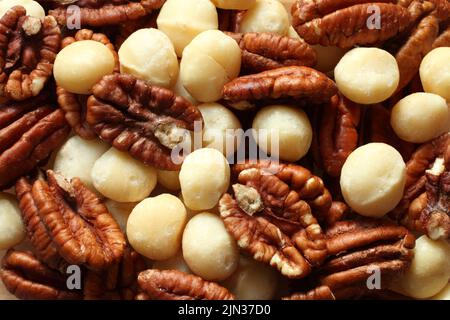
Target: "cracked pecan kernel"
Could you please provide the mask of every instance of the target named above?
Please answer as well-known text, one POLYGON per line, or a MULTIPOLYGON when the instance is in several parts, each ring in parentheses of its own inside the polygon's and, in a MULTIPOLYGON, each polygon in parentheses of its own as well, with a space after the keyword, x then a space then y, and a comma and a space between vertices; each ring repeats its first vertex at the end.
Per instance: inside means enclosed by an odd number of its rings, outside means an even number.
POLYGON ((119 150, 127 152, 132 156, 146 164, 165 170, 178 170, 181 166, 173 162, 171 153, 173 148, 182 143, 189 131, 194 131, 194 122, 203 120, 200 111, 188 101, 169 90, 151 85, 130 75, 115 74, 104 77, 98 84, 93 87, 93 95, 88 99, 86 120, 96 134, 119 150))
POLYGON ((82 298, 80 292, 74 290, 72 291, 67 289, 66 280, 63 275, 49 268, 41 262, 30 252, 25 252, 9 250, 4 257, 2 262, 2 266, 0 270, 0 278, 10 292, 20 299, 47 300, 73 300, 82 298))
POLYGON ((26 178, 21 178, 16 184, 16 191, 26 228, 32 244, 37 251, 37 255, 51 267, 60 268, 62 259, 69 264, 84 265, 90 269, 99 271, 119 262, 122 257, 125 244, 124 236, 116 222, 98 196, 91 191, 77 178, 68 181, 48 169, 47 174, 47 181, 41 178, 31 182, 26 178))
POLYGON ((140 273, 138 277, 138 283, 144 294, 137 298, 143 299, 160 300, 234 300, 234 297, 228 290, 213 282, 206 281, 197 276, 174 270, 162 270, 150 269, 140 273))

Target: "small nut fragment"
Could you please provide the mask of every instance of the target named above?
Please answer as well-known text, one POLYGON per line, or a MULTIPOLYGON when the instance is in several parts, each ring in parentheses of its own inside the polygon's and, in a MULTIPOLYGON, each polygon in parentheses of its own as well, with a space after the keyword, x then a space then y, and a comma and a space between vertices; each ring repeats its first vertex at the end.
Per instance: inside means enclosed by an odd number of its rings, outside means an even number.
POLYGON ((25 227, 21 218, 20 210, 16 199, 11 195, 4 193, 0 193, 0 250, 5 250, 11 248, 16 245, 22 242, 25 237, 25 227))
POLYGON ((448 63, 450 56, 450 48, 446 47, 441 47, 433 50, 425 56, 420 66, 420 75, 423 86, 426 92, 434 93, 440 95, 448 101, 450 100, 450 73, 448 63))
POLYGON ((277 0, 256 0, 256 4, 247 10, 244 15, 242 20, 239 25, 239 31, 244 33, 249 32, 262 32, 275 33, 281 35, 286 35, 290 26, 289 16, 284 6, 277 0))

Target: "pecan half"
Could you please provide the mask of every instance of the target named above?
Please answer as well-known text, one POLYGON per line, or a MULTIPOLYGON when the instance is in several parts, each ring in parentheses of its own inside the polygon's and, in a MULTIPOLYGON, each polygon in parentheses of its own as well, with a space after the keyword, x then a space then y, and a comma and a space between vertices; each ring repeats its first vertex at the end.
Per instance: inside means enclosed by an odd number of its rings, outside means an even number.
POLYGON ((238 43, 242 51, 242 69, 249 73, 254 73, 279 68, 285 66, 306 66, 311 67, 315 65, 317 61, 317 54, 314 49, 307 44, 304 40, 291 38, 290 37, 267 33, 226 33, 230 36, 238 43))
POLYGON ((299 0, 292 6, 293 25, 300 36, 306 41, 311 44, 319 44, 325 46, 338 46, 344 48, 348 48, 354 45, 364 45, 375 44, 379 42, 384 41, 395 36, 407 28, 413 20, 412 16, 408 10, 400 5, 389 3, 394 1, 387 0, 383 0, 375 2, 368 0, 352 0, 348 1, 326 0, 299 0), (376 9, 379 14, 381 19, 381 26, 368 26, 376 9))
POLYGON ((75 178, 69 181, 49 170, 47 174, 48 182, 41 178, 31 182, 26 178, 20 179, 16 185, 16 192, 28 235, 37 252, 39 258, 53 268, 61 268, 65 262, 70 264, 83 265, 94 270, 103 270, 114 264, 119 262, 122 257, 125 244, 124 236, 116 222, 98 196, 83 185, 79 178, 75 178))
POLYGON ((250 103, 260 100, 273 100, 287 98, 291 98, 301 100, 305 100, 317 103, 326 102, 337 93, 337 88, 334 82, 324 74, 308 67, 291 66, 275 69, 241 77, 234 80, 225 85, 223 91, 223 98, 232 103, 234 107, 240 108, 240 104, 250 103))
POLYGON ((119 150, 129 152, 132 156, 146 164, 154 166, 159 169, 172 170, 180 169, 180 165, 173 162, 171 154, 173 149, 185 141, 189 130, 194 130, 194 122, 203 120, 200 111, 188 101, 169 90, 151 85, 130 75, 115 74, 104 77, 98 84, 93 87, 93 95, 88 99, 86 120, 96 134, 119 150))
POLYGON ((51 269, 38 260, 31 252, 25 252, 9 250, 4 257, 2 262, 2 266, 0 270, 0 279, 4 282, 5 286, 9 291, 20 299, 47 300, 54 300, 58 299, 65 300, 73 300, 81 298, 80 292, 67 290, 66 280, 63 275, 56 271, 51 269))
POLYGON ((49 11, 50 15, 55 17, 57 21, 60 25, 65 25, 75 19, 78 19, 82 27, 90 26, 93 27, 97 27, 113 25, 118 25, 127 21, 136 20, 149 14, 154 10, 158 9, 164 4, 165 0, 85 0, 81 0, 71 4, 76 5, 79 9, 79 12, 73 10, 73 7, 62 6, 49 11))
POLYGON ((138 296, 138 299, 153 300, 233 300, 234 296, 226 289, 215 283, 206 281, 199 277, 176 270, 162 270, 150 269, 140 273, 138 277, 138 283, 143 293, 138 296))
POLYGON ((12 104, 0 107, 0 189, 4 189, 14 184, 16 179, 31 172, 37 166, 49 157, 53 151, 57 149, 64 141, 70 132, 70 128, 66 122, 62 111, 50 107, 44 104, 38 99, 32 99, 26 102, 12 104))
MULTIPOLYGON (((85 121, 86 107, 88 95, 81 95, 69 92, 60 86, 57 86, 56 95, 57 93, 58 104, 65 113, 66 120, 78 135, 85 139, 92 139, 96 137, 95 134, 85 121)), ((106 46, 114 56, 115 62, 115 67, 114 72, 119 73, 119 58, 113 44, 111 43, 106 35, 99 33, 95 33, 91 30, 86 29, 82 29, 75 34, 74 37, 67 37, 62 40, 62 48, 63 48, 75 42, 79 41, 90 40, 99 42, 106 46)))
POLYGON ((61 37, 61 32, 54 18, 49 16, 45 17, 42 21, 37 18, 26 16, 26 12, 24 8, 20 6, 16 6, 7 11, 4 16, 0 18, 0 97, 20 101, 36 96, 41 92, 50 76, 52 75, 53 63, 60 47, 61 37))

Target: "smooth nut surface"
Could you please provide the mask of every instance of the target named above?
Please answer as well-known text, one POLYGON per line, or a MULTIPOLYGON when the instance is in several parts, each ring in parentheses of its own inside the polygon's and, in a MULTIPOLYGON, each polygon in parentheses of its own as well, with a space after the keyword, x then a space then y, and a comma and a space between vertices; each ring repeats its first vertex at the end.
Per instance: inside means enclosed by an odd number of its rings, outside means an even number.
POLYGON ((191 219, 186 226, 183 236, 182 245, 183 255, 186 262, 190 269, 196 274, 206 280, 212 280, 219 281, 228 278, 236 269, 238 265, 239 257, 238 249, 234 239, 228 234, 222 221, 218 216, 210 213, 200 213, 191 219))
POLYGON ((130 156, 126 153, 119 151, 112 147, 96 161, 91 171, 92 180, 95 188, 106 197, 119 202, 136 202, 145 199, 153 190, 157 182, 157 174, 154 168, 145 165, 130 156))
POLYGON ((1 0, 0 3, 0 17, 1 17, 11 8, 15 6, 21 6, 25 8, 26 10, 27 15, 42 19, 46 16, 45 12, 43 8, 37 1, 29 0, 1 0))
POLYGON ((434 296, 428 299, 433 300, 450 300, 450 281, 439 293, 434 296))
POLYGON ((114 56, 106 46, 99 42, 91 40, 84 40, 75 42, 62 49, 56 57, 53 70, 55 79, 58 85, 70 92, 80 94, 89 94, 93 86, 105 75, 112 74, 115 65, 114 56))
POLYGON ((428 53, 424 58, 420 66, 420 77, 425 91, 428 92, 438 94, 450 102, 450 64, 448 63, 450 60, 450 47, 440 47, 442 48, 437 48, 428 53))
POLYGON ((414 93, 404 98, 397 103, 392 110, 391 117, 391 125, 398 136, 404 140, 415 143, 423 143, 433 139, 447 131, 447 124, 449 116, 449 108, 445 99, 438 95, 429 93, 414 93))
POLYGON ((277 152, 277 143, 278 141, 279 155, 280 159, 295 162, 302 158, 308 151, 311 145, 312 139, 312 128, 309 119, 305 112, 297 107, 282 105, 274 105, 270 106, 266 106, 257 113, 253 121, 254 136, 260 148, 272 155, 277 152))
POLYGON ((146 199, 140 202, 133 210, 128 218, 127 227, 127 237, 132 247, 139 253, 150 259, 159 260, 165 260, 170 258, 176 254, 180 249, 182 233, 186 222, 186 210, 182 202, 175 196, 168 194, 163 194, 156 197, 146 199))
POLYGON ((345 200, 351 208, 361 215, 375 218, 383 216, 396 207, 402 197, 406 178, 406 167, 401 155, 395 148, 383 143, 371 143, 358 148, 352 152, 343 166, 340 181, 341 190, 345 200))
POLYGON ((162 185, 164 187, 172 191, 176 191, 180 190, 181 186, 180 185, 179 175, 179 171, 178 171, 157 170, 157 175, 158 183, 162 185))
POLYGON ((284 6, 277 0, 257 0, 255 5, 250 8, 246 13, 240 25, 239 31, 244 33, 251 32, 262 32, 275 33, 281 35, 286 35, 290 26, 289 15, 284 6))
POLYGON ((0 193, 0 250, 5 250, 10 248, 22 242, 25 237, 25 228, 24 224, 22 220, 21 213, 17 201, 14 196, 6 193, 0 193))
POLYGON ((167 88, 171 88, 177 81, 179 69, 177 56, 171 41, 164 33, 159 30, 151 28, 137 30, 129 36, 121 46, 118 52, 119 56, 121 73, 126 73, 131 74, 140 79, 147 81, 151 84, 167 88))
POLYGON ((398 86, 400 77, 398 65, 394 57, 386 51, 376 48, 356 48, 347 52, 339 62, 336 67, 334 72, 336 84, 341 92, 349 99, 355 102, 363 104, 373 104, 381 102, 387 99, 394 93, 398 86))

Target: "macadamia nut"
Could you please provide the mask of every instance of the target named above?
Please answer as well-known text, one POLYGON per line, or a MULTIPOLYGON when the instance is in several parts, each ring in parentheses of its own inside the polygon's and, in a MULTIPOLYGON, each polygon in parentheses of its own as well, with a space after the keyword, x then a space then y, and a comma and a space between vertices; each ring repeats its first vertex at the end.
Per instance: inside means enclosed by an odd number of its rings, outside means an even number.
POLYGON ((226 279, 236 270, 239 260, 239 253, 234 239, 230 236, 226 230, 222 220, 216 215, 209 213, 200 213, 191 219, 188 223, 183 234, 182 245, 183 255, 186 262, 189 267, 193 272, 206 280, 220 281, 226 279))
POLYGON ((203 147, 208 148, 213 148, 221 152, 227 156, 233 154, 239 147, 241 140, 243 131, 240 123, 238 119, 229 109, 222 105, 217 103, 206 103, 198 106, 204 120, 203 141, 203 147))
POLYGON ((224 85, 238 76, 240 71, 241 63, 241 50, 236 41, 222 32, 217 30, 210 30, 202 33, 195 37, 189 45, 184 50, 180 66, 180 75, 182 84, 189 93, 197 100, 201 102, 213 102, 219 100, 222 95, 222 90, 224 85))
POLYGON ((424 235, 417 239, 414 251, 414 257, 408 270, 403 274, 398 276, 392 285, 392 289, 405 295, 418 299, 422 299, 431 297, 437 294, 448 285, 450 277, 450 245, 444 240, 438 241, 434 241, 424 235))
POLYGON ((57 153, 54 161, 53 170, 60 173, 65 177, 70 179, 76 177, 80 178, 83 183, 89 188, 94 191, 93 180, 92 182, 91 171, 95 162, 109 149, 108 145, 99 139, 91 140, 87 140, 83 139, 78 136, 73 136, 67 140, 57 153))
POLYGON ((265 107, 258 111, 253 121, 254 137, 261 149, 272 156, 276 156, 278 154, 280 159, 295 162, 302 158, 308 151, 311 145, 312 139, 312 128, 308 117, 304 111, 296 107, 281 105, 272 105, 265 107))
POLYGON ((58 85, 70 92, 78 94, 89 94, 93 86, 104 76, 112 73, 115 66, 115 60, 112 52, 106 46, 99 42, 91 40, 84 40, 75 42, 62 49, 57 55, 54 63, 54 67, 53 71, 55 79, 58 85))
POLYGON ((22 242, 25 237, 25 227, 23 223, 20 210, 17 201, 14 196, 4 193, 0 193, 0 250, 5 250, 10 248, 22 242))
POLYGON ((415 143, 423 143, 435 138, 447 131, 447 125, 449 116, 449 108, 445 99, 438 95, 429 93, 414 93, 404 98, 397 103, 392 110, 391 117, 391 124, 395 132, 401 139, 415 143))
POLYGON ((441 47, 433 50, 427 54, 421 62, 420 71, 420 78, 425 91, 428 92, 438 94, 450 102, 450 47, 441 47))
POLYGON ((32 16, 37 18, 42 19, 46 16, 45 12, 43 8, 37 1, 29 0, 0 0, 0 18, 11 8, 15 6, 20 6, 24 7, 28 16, 32 16))
POLYGON ((174 256, 180 250, 182 233, 186 223, 186 210, 182 202, 175 196, 168 194, 163 194, 156 197, 146 199, 139 203, 133 210, 128 218, 127 227, 127 237, 131 245, 137 252, 150 259, 157 260, 165 260, 174 256))
POLYGON ((122 231, 126 233, 126 227, 129 216, 134 208, 137 204, 138 203, 124 203, 118 202, 108 199, 104 202, 108 210, 114 218, 119 225, 122 231))
POLYGON ((118 52, 119 56, 121 73, 126 73, 131 74, 138 78, 149 82, 154 85, 167 88, 174 86, 177 80, 179 70, 178 59, 171 41, 162 31, 151 28, 137 30, 129 36, 121 46, 118 52))
POLYGON ((172 89, 173 92, 189 101, 190 102, 194 105, 198 105, 198 101, 196 101, 184 87, 182 84, 181 79, 181 77, 178 77, 178 79, 175 85, 172 89))
POLYGON ((184 48, 199 34, 204 31, 209 30, 218 29, 218 17, 216 8, 210 0, 167 0, 161 9, 157 21, 158 28, 162 31, 171 39, 177 54, 180 58, 182 56, 184 48))
POLYGON ((239 263, 238 269, 234 272, 232 276, 227 279, 224 284, 235 296, 239 300, 269 300, 273 298, 277 288, 278 278, 276 270, 265 264, 256 261, 256 260, 246 257, 241 257, 239 263))
POLYGON ((235 10, 246 10, 251 8, 256 2, 256 0, 211 0, 215 6, 222 9, 235 10))
POLYGON ((158 183, 162 185, 164 187, 172 191, 177 191, 181 189, 179 178, 179 171, 175 171, 157 170, 157 175, 158 183))
POLYGON ((92 169, 91 174, 92 180, 95 188, 106 197, 119 202, 138 202, 148 197, 155 187, 157 182, 157 174, 155 169, 145 165, 130 156, 126 153, 119 151, 112 147, 96 161, 92 169))
POLYGON ((184 259, 181 251, 179 251, 176 255, 166 260, 156 261, 154 262, 152 266, 154 269, 163 270, 178 270, 187 273, 192 273, 185 261, 184 259))
POLYGON ((396 90, 398 86, 400 77, 399 70, 396 60, 391 54, 384 50, 376 48, 356 48, 347 52, 339 62, 336 67, 334 73, 336 83, 339 89, 348 99, 361 104, 373 104, 381 102, 389 98, 396 90))
POLYGON ((245 14, 240 25, 239 31, 243 33, 252 32, 262 32, 275 33, 281 35, 287 35, 290 26, 289 15, 284 6, 284 5, 277 0, 257 0, 255 5, 250 8, 245 14))
POLYGON ((230 181, 230 168, 228 162, 221 152, 210 148, 205 148, 194 151, 186 157, 182 165, 180 173, 180 181, 183 198, 186 206, 193 210, 207 210, 213 208, 218 202, 223 193, 227 191, 230 181))
POLYGON ((348 205, 359 214, 370 217, 381 217, 396 207, 402 197, 404 189, 406 177, 406 166, 399 152, 389 145, 382 143, 371 143, 358 148, 352 152, 346 161, 342 169, 340 183, 343 196, 348 205))

